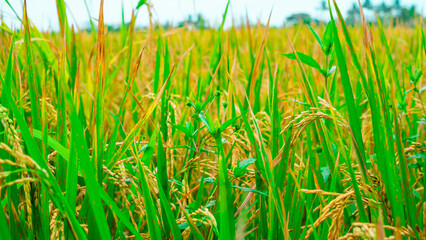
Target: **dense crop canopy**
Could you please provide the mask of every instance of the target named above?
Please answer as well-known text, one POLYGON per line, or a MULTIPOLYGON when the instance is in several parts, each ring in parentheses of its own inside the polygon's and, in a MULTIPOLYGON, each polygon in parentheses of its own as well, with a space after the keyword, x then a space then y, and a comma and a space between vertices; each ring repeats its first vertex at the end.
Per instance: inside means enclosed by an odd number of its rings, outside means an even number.
MULTIPOLYGON (((307 239, 409 239, 426 239, 426 205, 424 163, 426 159, 425 64, 426 46, 425 23, 420 17, 414 26, 400 24, 384 25, 379 21, 369 25, 360 11, 361 25, 347 26, 336 3, 330 5, 330 22, 278 28, 262 25, 224 28, 223 22, 218 29, 185 27, 164 29, 154 24, 147 29, 136 29, 136 16, 143 17, 135 12, 130 23, 123 22, 119 31, 111 31, 104 23, 102 0, 98 17, 91 25, 91 32, 69 27, 64 0, 56 0, 61 27, 59 32, 41 32, 28 20, 25 4, 21 30, 15 32, 3 23, 0 27, 0 239, 307 239)), ((137 8, 152 8, 151 3, 140 0, 137 8)), ((229 3, 223 16, 225 22, 229 3)))

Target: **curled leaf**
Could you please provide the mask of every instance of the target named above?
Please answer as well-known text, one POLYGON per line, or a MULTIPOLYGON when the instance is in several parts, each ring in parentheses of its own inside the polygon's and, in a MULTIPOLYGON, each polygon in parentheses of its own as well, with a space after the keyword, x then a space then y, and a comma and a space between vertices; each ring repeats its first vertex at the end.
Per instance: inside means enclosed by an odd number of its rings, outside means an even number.
POLYGON ((147 3, 147 0, 140 0, 136 8, 137 10, 141 7, 147 3))

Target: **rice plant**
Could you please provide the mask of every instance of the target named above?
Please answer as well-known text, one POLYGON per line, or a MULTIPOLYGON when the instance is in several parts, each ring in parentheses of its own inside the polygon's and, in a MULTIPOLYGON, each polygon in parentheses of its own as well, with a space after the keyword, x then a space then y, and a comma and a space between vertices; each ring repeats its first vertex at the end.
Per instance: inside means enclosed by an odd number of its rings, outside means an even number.
POLYGON ((224 28, 230 2, 224 9, 222 24, 216 28, 163 28, 153 22, 148 29, 136 29, 135 18, 150 17, 138 14, 141 7, 151 11, 152 3, 141 0, 129 23, 123 22, 118 32, 110 31, 104 23, 102 0, 99 15, 91 21, 91 33, 70 25, 63 0, 56 0, 57 16, 61 27, 59 32, 42 32, 29 20, 24 2, 20 29, 13 29, 2 21, 0 28, 0 204, 0 239, 405 239, 426 239, 426 177, 424 169, 426 142, 425 80, 422 72, 425 68, 426 40, 424 19, 418 17, 414 26, 401 24, 383 25, 379 17, 374 24, 365 19, 360 3, 362 25, 347 26, 336 2, 330 2, 329 22, 316 25, 299 24, 280 28, 269 27, 269 22, 224 28))

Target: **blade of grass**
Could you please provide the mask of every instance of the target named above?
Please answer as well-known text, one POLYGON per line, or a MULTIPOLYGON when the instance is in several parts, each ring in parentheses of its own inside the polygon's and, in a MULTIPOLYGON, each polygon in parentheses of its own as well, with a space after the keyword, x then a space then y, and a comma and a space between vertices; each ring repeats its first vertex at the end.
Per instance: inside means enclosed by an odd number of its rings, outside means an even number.
POLYGON ((155 209, 155 207, 148 184, 148 180, 146 174, 145 169, 142 165, 146 166, 146 163, 151 159, 154 152, 153 150, 156 140, 157 132, 157 128, 152 135, 149 143, 147 147, 152 149, 152 151, 146 151, 141 159, 136 158, 137 160, 139 180, 139 184, 142 190, 145 204, 146 212, 146 216, 148 224, 149 234, 150 232, 150 239, 157 240, 161 239, 161 230, 160 230, 155 209))

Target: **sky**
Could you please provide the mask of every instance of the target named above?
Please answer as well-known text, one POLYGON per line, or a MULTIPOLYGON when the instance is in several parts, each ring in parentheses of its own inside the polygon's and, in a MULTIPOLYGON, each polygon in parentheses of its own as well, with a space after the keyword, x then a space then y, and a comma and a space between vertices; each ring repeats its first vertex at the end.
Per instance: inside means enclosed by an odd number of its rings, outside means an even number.
MULTIPOLYGON (((323 19, 328 17, 327 13, 319 11, 320 0, 231 0, 229 14, 225 25, 230 26, 233 20, 238 25, 247 14, 250 22, 254 23, 258 21, 266 23, 272 9, 271 21, 271 25, 276 26, 282 25, 285 18, 294 13, 309 13, 311 16, 323 19)), ((228 0, 151 0, 153 7, 153 20, 160 23, 170 22, 175 24, 186 19, 188 15, 201 13, 211 25, 219 25, 228 0)), ((59 28, 56 6, 56 0, 27 0, 29 18, 38 28, 44 31, 60 29, 59 28)), ((109 25, 114 25, 118 26, 121 22, 122 8, 124 9, 125 22, 130 21, 132 9, 134 10, 139 0, 104 0, 104 9, 105 23, 109 25)), ((82 28, 88 27, 89 21, 89 15, 87 11, 83 0, 65 0, 67 8, 68 17, 70 24, 77 25, 82 28)), ((19 25, 14 14, 4 0, 0 0, 0 16, 7 25, 13 28, 19 28, 19 25)), ((426 0, 401 0, 402 5, 411 5, 415 4, 418 12, 426 13, 426 0)), ((97 18, 99 12, 100 0, 86 0, 87 2, 90 14, 93 19, 97 18)), ((148 25, 149 19, 146 7, 142 7, 139 11, 138 17, 136 22, 137 26, 144 26, 148 25)), ((350 8, 355 0, 336 0, 340 9, 344 13, 350 8)), ((22 8, 23 0, 9 0, 13 8, 17 11, 18 15, 22 16, 22 8)), ((384 0, 372 0, 372 4, 378 4, 384 1, 384 0)), ((389 4, 394 0, 385 0, 389 4)))

